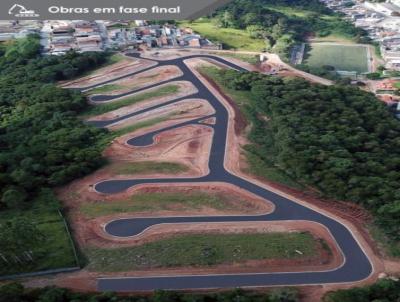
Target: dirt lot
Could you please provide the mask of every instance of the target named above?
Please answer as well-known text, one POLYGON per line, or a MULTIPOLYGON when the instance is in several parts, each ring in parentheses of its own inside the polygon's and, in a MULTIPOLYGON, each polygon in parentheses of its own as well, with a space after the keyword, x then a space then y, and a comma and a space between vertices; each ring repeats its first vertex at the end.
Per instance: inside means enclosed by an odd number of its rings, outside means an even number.
POLYGON ((146 68, 156 65, 156 62, 151 61, 147 60, 128 57, 124 57, 122 60, 117 63, 101 68, 96 71, 88 76, 84 77, 74 80, 61 83, 61 87, 66 88, 81 88, 90 86, 94 85, 120 77, 132 73, 137 72, 146 68))
MULTIPOLYGON (((131 76, 109 83, 109 85, 114 85, 119 86, 114 90, 100 93, 103 95, 116 95, 126 93, 130 91, 150 86, 154 84, 173 79, 178 77, 183 74, 179 68, 175 66, 163 66, 159 67, 156 67, 153 69, 131 76)), ((91 90, 87 92, 91 95, 91 90)))

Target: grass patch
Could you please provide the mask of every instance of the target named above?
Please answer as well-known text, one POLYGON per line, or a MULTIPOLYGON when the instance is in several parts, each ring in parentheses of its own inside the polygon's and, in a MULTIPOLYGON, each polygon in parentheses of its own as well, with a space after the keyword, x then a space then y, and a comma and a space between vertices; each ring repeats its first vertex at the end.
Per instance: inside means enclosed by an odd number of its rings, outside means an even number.
POLYGON ((395 93, 395 91, 393 90, 377 90, 376 93, 377 94, 379 95, 384 94, 394 95, 395 93))
POLYGON ((313 68, 320 68, 327 65, 334 66, 336 70, 343 71, 356 71, 360 73, 368 72, 368 64, 367 51, 366 47, 362 46, 346 45, 331 45, 315 44, 311 44, 311 49, 309 53, 309 56, 305 63, 313 68))
POLYGON ((179 86, 175 85, 168 85, 151 91, 138 94, 133 96, 121 98, 120 100, 108 103, 100 104, 95 106, 91 106, 88 110, 84 112, 83 117, 88 117, 97 115, 112 111, 117 109, 144 101, 154 98, 162 97, 174 94, 179 91, 179 86))
POLYGON ((206 18, 202 18, 193 22, 180 22, 180 27, 189 27, 206 38, 213 41, 213 42, 222 43, 225 49, 231 49, 253 51, 261 51, 265 49, 266 45, 262 39, 255 39, 251 38, 247 31, 238 29, 228 28, 220 28, 212 24, 211 20, 206 18))
POLYGON ((23 218, 33 222, 37 225, 38 230, 44 235, 44 239, 31 248, 34 256, 34 262, 25 262, 21 264, 14 263, 6 264, 0 260, 0 275, 34 272, 44 270, 74 267, 78 265, 75 258, 74 251, 62 218, 58 212, 55 198, 50 192, 45 195, 42 193, 34 203, 34 207, 23 211, 17 210, 8 210, 0 212, 0 225, 11 218, 23 218))
POLYGON ((161 211, 176 210, 177 208, 181 211, 192 210, 200 210, 206 207, 223 211, 249 209, 249 204, 247 201, 238 199, 233 200, 232 197, 222 193, 218 193, 212 194, 199 191, 192 191, 187 193, 179 192, 151 192, 136 194, 125 200, 106 202, 101 201, 96 203, 87 203, 82 206, 81 211, 87 216, 91 218, 113 214, 122 213, 161 211))
POLYGON ((217 234, 195 235, 183 235, 141 245, 135 247, 111 249, 105 249, 91 248, 86 251, 89 261, 88 269, 93 271, 112 272, 152 268, 162 268, 192 266, 202 267, 223 264, 239 263, 248 260, 273 259, 300 259, 316 255, 318 243, 310 233, 302 233, 279 233, 257 234, 217 234), (295 251, 301 251, 302 255, 295 251))
POLYGON ((152 162, 139 162, 131 163, 117 164, 112 167, 112 172, 122 175, 126 174, 130 175, 132 174, 149 173, 157 173, 174 174, 187 171, 188 167, 184 165, 179 163, 163 162, 152 162))
POLYGON ((400 89, 400 82, 396 82, 396 84, 395 82, 393 86, 398 89, 400 89))
POLYGON ((175 115, 177 113, 172 113, 170 114, 162 117, 158 117, 141 122, 131 125, 122 128, 114 131, 111 134, 112 137, 118 137, 124 135, 128 133, 131 133, 139 129, 140 129, 153 126, 159 123, 166 121, 171 117, 175 115))
POLYGON ((77 79, 93 75, 97 73, 99 69, 118 63, 125 59, 126 59, 126 57, 119 53, 115 53, 111 55, 110 54, 107 58, 107 61, 96 69, 87 71, 81 74, 77 77, 74 79, 77 79))
POLYGON ((248 63, 256 65, 257 64, 260 62, 260 59, 258 55, 251 55, 236 53, 215 53, 215 54, 223 57, 234 58, 248 63))
POLYGON ((121 54, 117 53, 116 53, 112 55, 111 55, 108 60, 106 64, 107 65, 105 66, 110 65, 121 62, 124 58, 125 59, 127 58, 121 54))
POLYGON ((94 88, 88 91, 89 96, 90 95, 103 93, 116 91, 124 88, 125 87, 120 85, 114 84, 107 84, 102 86, 94 88))

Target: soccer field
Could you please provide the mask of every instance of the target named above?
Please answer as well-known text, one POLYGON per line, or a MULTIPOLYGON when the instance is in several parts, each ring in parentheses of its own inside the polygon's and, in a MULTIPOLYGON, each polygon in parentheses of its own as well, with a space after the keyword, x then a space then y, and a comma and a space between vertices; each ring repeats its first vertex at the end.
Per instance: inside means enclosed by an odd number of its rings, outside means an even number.
POLYGON ((309 52, 309 56, 306 61, 307 64, 312 67, 320 67, 327 65, 334 66, 336 70, 341 71, 356 71, 360 73, 368 72, 368 50, 366 46, 347 45, 321 44, 313 43, 315 44, 310 44, 311 48, 309 52))

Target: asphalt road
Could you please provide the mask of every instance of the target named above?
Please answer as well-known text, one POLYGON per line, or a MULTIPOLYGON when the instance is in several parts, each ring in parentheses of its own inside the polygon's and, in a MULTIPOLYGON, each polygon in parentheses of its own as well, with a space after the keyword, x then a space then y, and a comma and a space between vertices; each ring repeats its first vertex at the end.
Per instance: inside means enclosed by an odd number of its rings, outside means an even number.
MULTIPOLYGON (((362 249, 349 230, 339 222, 246 180, 231 174, 224 167, 226 145, 228 122, 228 111, 199 79, 192 72, 183 62, 187 58, 201 57, 215 60, 237 70, 243 71, 243 68, 221 58, 208 55, 196 55, 188 57, 164 61, 159 61, 157 66, 168 65, 176 65, 182 70, 183 76, 166 82, 178 80, 183 80, 192 82, 199 92, 186 97, 206 99, 214 108, 215 112, 216 121, 215 125, 208 125, 214 129, 214 133, 209 162, 209 174, 199 178, 132 179, 103 181, 95 185, 95 189, 100 193, 113 194, 124 191, 133 186, 146 183, 159 183, 224 182, 235 185, 274 203, 275 211, 267 215, 251 216, 215 216, 193 217, 167 217, 145 218, 119 219, 108 223, 105 228, 106 232, 114 236, 125 237, 137 235, 153 225, 167 223, 225 222, 246 221, 264 221, 305 220, 319 223, 326 227, 335 239, 344 256, 345 261, 342 266, 334 270, 314 272, 283 272, 269 273, 225 274, 213 275, 160 276, 140 277, 106 277, 98 279, 98 289, 104 291, 142 291, 160 289, 192 289, 245 287, 287 285, 305 285, 331 283, 352 282, 366 279, 372 272, 372 265, 362 249)), ((183 123, 136 137, 127 142, 133 146, 145 146, 151 144, 154 136, 163 131, 191 124, 201 123, 207 117, 183 123)), ((91 123, 101 128, 143 112, 141 111, 106 122, 100 121, 91 123)), ((123 96, 96 96, 91 101, 100 102, 123 96)), ((179 98, 170 102, 149 108, 143 111, 151 110, 183 99, 179 98)))

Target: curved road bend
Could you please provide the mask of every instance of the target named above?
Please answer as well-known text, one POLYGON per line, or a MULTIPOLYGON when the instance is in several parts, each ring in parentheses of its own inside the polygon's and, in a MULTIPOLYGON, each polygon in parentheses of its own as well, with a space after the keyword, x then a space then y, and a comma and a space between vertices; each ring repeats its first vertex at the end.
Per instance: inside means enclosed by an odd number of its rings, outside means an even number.
MULTIPOLYGON (((131 187, 140 184, 155 183, 225 182, 235 185, 274 203, 275 209, 273 213, 256 216, 238 216, 166 217, 119 219, 111 222, 105 226, 106 232, 113 236, 124 237, 137 235, 153 225, 165 223, 229 222, 300 220, 306 220, 319 223, 326 227, 335 239, 344 256, 345 261, 339 268, 326 271, 264 273, 168 276, 98 278, 98 289, 104 291, 146 291, 158 289, 189 289, 222 288, 288 285, 304 285, 330 283, 355 282, 369 277, 373 270, 372 266, 368 258, 349 230, 339 222, 322 214, 230 173, 225 169, 224 164, 228 124, 228 111, 208 89, 183 62, 187 59, 200 57, 211 59, 240 71, 244 69, 224 59, 210 55, 195 55, 166 61, 159 61, 157 66, 168 65, 176 65, 182 70, 183 76, 178 79, 192 82, 199 91, 189 97, 205 99, 214 107, 216 113, 207 117, 200 118, 149 133, 129 140, 128 144, 135 146, 145 146, 153 143, 153 137, 164 131, 191 124, 197 124, 210 117, 216 116, 216 125, 207 125, 215 129, 210 154, 209 166, 210 174, 197 178, 134 179, 102 181, 94 186, 97 191, 106 194, 112 194, 124 191, 131 187)), ((95 126, 102 127, 143 112, 137 112, 106 122, 92 122, 95 126)), ((122 96, 96 96, 95 101, 103 101, 122 96)), ((169 104, 165 103, 143 110, 147 111, 169 104)), ((175 103, 183 98, 170 101, 175 103)), ((176 78, 165 82, 176 81, 176 78)), ((150 88, 147 87, 134 92, 150 88)))

